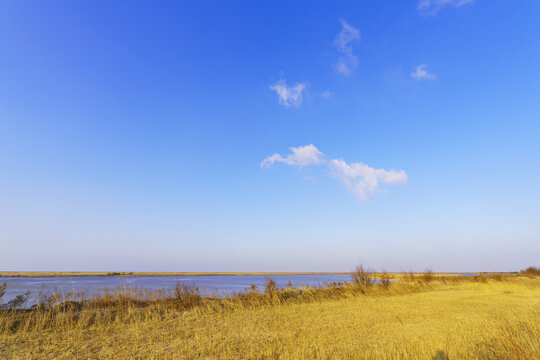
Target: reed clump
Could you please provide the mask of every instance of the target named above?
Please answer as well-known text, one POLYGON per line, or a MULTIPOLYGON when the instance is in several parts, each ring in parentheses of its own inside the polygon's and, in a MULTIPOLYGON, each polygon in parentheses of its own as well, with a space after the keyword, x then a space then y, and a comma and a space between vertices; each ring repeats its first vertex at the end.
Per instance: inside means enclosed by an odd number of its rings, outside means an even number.
POLYGON ((501 281, 505 280, 505 276, 502 274, 496 273, 494 274, 490 274, 489 277, 491 280, 499 281, 501 281))
POLYGON ((361 292, 364 292, 371 288, 374 283, 375 278, 374 274, 375 272, 373 269, 365 267, 362 265, 357 265, 352 273, 351 278, 353 285, 359 288, 361 292))
POLYGON ((3 282, 5 283, 0 284, 0 302, 5 293, 7 288, 7 283, 3 282))
POLYGON ((379 278, 381 286, 386 289, 387 289, 390 287, 392 280, 391 276, 384 270, 381 273, 379 278))
POLYGON ((199 305, 202 299, 200 292, 198 287, 191 286, 182 282, 178 282, 173 290, 173 296, 174 300, 178 303, 180 307, 188 309, 199 305))
POLYGON ((537 267, 532 266, 520 271, 521 274, 527 276, 531 277, 540 276, 540 267, 537 267))
POLYGON ((277 287, 277 286, 274 280, 268 277, 267 277, 265 281, 265 294, 268 296, 272 297, 276 295, 278 290, 277 287))
POLYGON ((430 269, 428 269, 424 271, 424 272, 421 276, 421 280, 427 283, 428 283, 434 280, 434 274, 432 270, 430 269))

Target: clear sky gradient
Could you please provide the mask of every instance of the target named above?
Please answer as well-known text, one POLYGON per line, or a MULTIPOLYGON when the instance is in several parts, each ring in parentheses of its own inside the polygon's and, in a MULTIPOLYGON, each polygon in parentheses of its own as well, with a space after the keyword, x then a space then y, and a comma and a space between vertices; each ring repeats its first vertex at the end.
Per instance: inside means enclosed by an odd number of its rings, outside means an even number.
POLYGON ((540 2, 489 0, 353 1, 340 2, 242 1, 6 1, 0 3, 0 270, 193 271, 345 271, 359 262, 385 270, 506 271, 540 264, 540 2))

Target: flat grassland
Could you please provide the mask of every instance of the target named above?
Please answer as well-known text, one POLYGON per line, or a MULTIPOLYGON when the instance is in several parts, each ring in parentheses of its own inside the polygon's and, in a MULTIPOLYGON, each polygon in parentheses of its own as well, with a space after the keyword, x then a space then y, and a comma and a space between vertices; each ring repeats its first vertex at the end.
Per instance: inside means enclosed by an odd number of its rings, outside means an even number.
POLYGON ((143 302, 137 294, 105 296, 82 305, 70 302, 34 310, 3 310, 0 314, 0 359, 438 359, 540 359, 540 278, 533 276, 514 276, 487 278, 447 278, 415 277, 410 275, 392 284, 370 285, 360 283, 347 285, 335 284, 322 289, 275 289, 270 282, 264 292, 256 290, 228 299, 200 298, 194 290, 181 287, 169 298, 147 296, 143 302))

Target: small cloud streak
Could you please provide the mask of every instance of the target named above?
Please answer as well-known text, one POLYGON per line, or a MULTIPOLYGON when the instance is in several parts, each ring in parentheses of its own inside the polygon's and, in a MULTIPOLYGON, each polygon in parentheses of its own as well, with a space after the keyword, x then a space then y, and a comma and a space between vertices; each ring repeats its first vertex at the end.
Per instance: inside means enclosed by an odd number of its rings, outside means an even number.
POLYGON ((360 162, 354 162, 348 165, 343 159, 333 159, 329 161, 329 166, 333 172, 334 176, 343 182, 346 186, 360 201, 364 201, 375 193, 380 183, 389 184, 402 184, 406 183, 408 178, 406 173, 402 170, 398 171, 394 170, 376 169, 360 162))
POLYGON ((356 68, 357 62, 357 57, 353 54, 352 43, 360 40, 360 33, 358 29, 350 25, 344 20, 340 18, 342 29, 335 39, 333 43, 337 50, 341 55, 335 65, 337 71, 342 74, 346 75, 351 73, 352 69, 356 68))
POLYGON ((476 0, 419 0, 417 4, 417 9, 421 15, 426 15, 431 16, 435 15, 442 9, 446 7, 453 7, 458 8, 464 5, 471 4, 476 0))
POLYGON ((274 84, 270 86, 270 89, 276 91, 279 98, 279 104, 280 104, 287 108, 292 107, 300 107, 303 101, 303 95, 302 93, 306 87, 306 84, 302 83, 297 83, 293 86, 288 86, 283 78, 274 84))
POLYGON ((421 64, 416 67, 414 72, 410 74, 412 75, 410 76, 417 80, 434 80, 436 77, 436 75, 428 72, 426 69, 427 68, 427 64, 421 64))
POLYGON ((267 157, 260 163, 261 168, 270 168, 274 163, 279 162, 298 167, 313 165, 323 165, 330 169, 332 176, 342 182, 359 201, 365 201, 377 191, 380 184, 403 184, 407 182, 408 178, 404 170, 393 170, 377 169, 360 162, 347 163, 342 159, 326 159, 323 153, 318 150, 312 143, 311 145, 289 148, 293 152, 285 157, 278 154, 274 154, 267 157))
POLYGON ((271 166, 276 162, 279 162, 294 166, 301 167, 309 165, 314 165, 319 164, 323 162, 323 154, 312 144, 309 145, 289 148, 293 153, 288 155, 284 159, 281 155, 276 153, 265 158, 260 165, 262 169, 263 168, 267 168, 271 166))

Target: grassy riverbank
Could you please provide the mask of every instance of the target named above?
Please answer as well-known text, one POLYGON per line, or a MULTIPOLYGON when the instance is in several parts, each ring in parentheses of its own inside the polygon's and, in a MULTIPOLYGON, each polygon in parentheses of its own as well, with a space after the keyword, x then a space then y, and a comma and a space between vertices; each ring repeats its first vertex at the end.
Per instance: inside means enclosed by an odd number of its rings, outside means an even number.
POLYGON ((401 276, 401 281, 391 284, 368 285, 361 277, 356 284, 343 285, 333 284, 321 289, 275 289, 270 282, 265 290, 256 289, 225 299, 200 298, 194 290, 180 286, 168 294, 136 292, 108 294, 81 304, 73 302, 30 310, 3 310, 0 314, 0 358, 13 359, 195 359, 400 359, 538 359, 540 355, 540 278, 530 275, 470 278, 419 276, 401 276))

